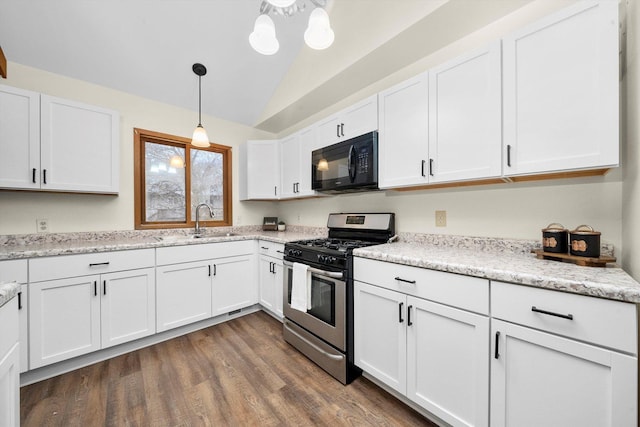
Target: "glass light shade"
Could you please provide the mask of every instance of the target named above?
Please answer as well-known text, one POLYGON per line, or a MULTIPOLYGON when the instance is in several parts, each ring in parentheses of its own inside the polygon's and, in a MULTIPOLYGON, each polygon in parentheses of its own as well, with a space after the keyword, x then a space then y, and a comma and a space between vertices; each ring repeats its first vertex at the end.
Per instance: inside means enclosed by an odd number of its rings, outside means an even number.
POLYGON ((288 7, 292 5, 297 1, 295 0, 267 0, 268 2, 274 6, 284 8, 288 7))
POLYGON ((249 41, 254 50, 264 55, 274 55, 279 49, 279 43, 276 37, 274 24, 271 18, 265 14, 261 14, 255 21, 254 30, 249 37, 249 41))
POLYGON ((335 36, 333 30, 331 29, 328 15, 324 9, 320 8, 315 8, 310 15, 308 26, 304 34, 304 39, 307 45, 312 48, 318 50, 322 50, 328 48, 333 43, 335 36))
POLYGON ((175 155, 170 158, 170 167, 174 168, 179 169, 184 167, 184 160, 181 156, 175 155))
POLYGON ((317 170, 322 171, 327 171, 329 168, 328 163, 326 159, 320 159, 317 166, 317 170))
POLYGON ((210 143, 208 136, 204 128, 199 124, 194 131, 191 144, 197 147, 209 147, 210 143))

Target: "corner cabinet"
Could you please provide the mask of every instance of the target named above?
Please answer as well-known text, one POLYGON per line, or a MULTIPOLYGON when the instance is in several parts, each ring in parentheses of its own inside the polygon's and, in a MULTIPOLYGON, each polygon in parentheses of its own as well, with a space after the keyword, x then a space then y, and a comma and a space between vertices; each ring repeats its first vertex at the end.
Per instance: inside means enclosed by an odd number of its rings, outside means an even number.
POLYGON ((489 419, 489 355, 488 280, 474 278, 358 258, 354 258, 354 310, 355 364, 367 373, 448 423, 463 426, 487 426, 489 419))
POLYGON ((492 286, 492 342, 493 356, 491 360, 491 425, 495 427, 508 426, 609 426, 614 427, 637 426, 638 376, 636 317, 636 306, 632 304, 494 282, 492 286))
POLYGON ((0 188, 91 193, 117 194, 119 190, 119 151, 120 131, 119 114, 115 111, 7 86, 0 86, 0 149, 4 154, 0 160, 0 188))
POLYGON ((240 200, 276 200, 280 197, 282 190, 280 187, 280 140, 249 140, 241 148, 240 156, 242 165, 246 168, 244 179, 246 180, 241 188, 240 200))
POLYGON ((619 160, 619 66, 618 1, 584 1, 511 34, 503 39, 504 117, 504 175, 515 175, 618 166, 619 160))
POLYGON ((153 248, 138 250, 40 258, 29 260, 29 340, 30 370, 155 333, 155 277, 153 248))

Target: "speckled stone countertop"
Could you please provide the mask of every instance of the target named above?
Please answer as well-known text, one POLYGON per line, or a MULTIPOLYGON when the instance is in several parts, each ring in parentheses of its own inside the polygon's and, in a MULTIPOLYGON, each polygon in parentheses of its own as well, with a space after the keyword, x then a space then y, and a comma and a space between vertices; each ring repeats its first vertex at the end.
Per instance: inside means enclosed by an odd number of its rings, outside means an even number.
POLYGON ((15 282, 0 282, 0 307, 3 306, 17 295, 20 289, 20 285, 15 282))
POLYGON ((0 260, 18 259, 75 254, 92 253, 173 246, 260 239, 280 243, 326 236, 328 230, 314 227, 288 227, 288 231, 281 232, 273 231, 262 231, 260 227, 252 226, 230 228, 209 228, 205 230, 201 238, 191 238, 191 230, 181 229, 145 231, 130 231, 83 233, 8 235, 0 236, 0 260))
POLYGON ((640 284, 620 268, 615 266, 609 266, 605 268, 576 266, 572 264, 548 260, 539 260, 529 251, 533 248, 526 242, 500 240, 501 245, 495 246, 495 239, 472 239, 468 238, 453 240, 449 242, 426 242, 423 238, 363 248, 354 250, 354 256, 389 262, 501 281, 627 302, 640 303, 640 284))

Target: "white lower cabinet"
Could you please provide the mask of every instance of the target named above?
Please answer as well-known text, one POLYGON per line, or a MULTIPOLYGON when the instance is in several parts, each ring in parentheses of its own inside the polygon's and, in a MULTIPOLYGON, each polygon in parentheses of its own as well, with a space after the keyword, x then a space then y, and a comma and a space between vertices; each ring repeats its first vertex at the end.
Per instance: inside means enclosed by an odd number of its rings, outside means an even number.
POLYGON ((29 261, 28 307, 29 325, 29 369, 34 369, 146 336, 155 333, 155 277, 153 248, 137 250, 37 258, 29 261))
POLYGON ((18 309, 19 313, 19 331, 20 353, 20 372, 26 372, 29 368, 28 343, 28 287, 27 283, 28 271, 28 261, 25 259, 10 260, 0 261, 0 282, 4 281, 9 282, 15 281, 21 285, 17 298, 18 309))
POLYGON ((15 427, 20 426, 20 413, 19 409, 20 397, 19 364, 20 366, 20 349, 18 327, 18 301, 15 297, 0 308, 0 323, 2 330, 0 337, 0 426, 15 427))
POLYGON ((155 284, 153 267, 144 269, 46 281, 29 284, 30 369, 33 369, 146 336, 155 333, 155 284))
POLYGON ((492 282, 492 306, 491 413, 491 426, 586 426, 611 427, 637 426, 638 373, 636 318, 636 306, 632 304, 501 283, 492 282))
POLYGON ((157 249, 157 328, 158 332, 164 331, 250 306, 258 302, 257 282, 255 276, 255 241, 239 241, 235 242, 169 247, 157 249))
POLYGON ((404 395, 441 419, 453 425, 468 426, 488 426, 489 364, 488 344, 489 322, 488 317, 450 307, 387 289, 355 281, 354 289, 355 353, 355 363, 366 372, 396 391, 404 395))
POLYGON ((283 268, 283 259, 284 247, 282 244, 264 241, 259 241, 259 301, 262 307, 263 307, 280 318, 283 318, 283 289, 284 283, 283 268))

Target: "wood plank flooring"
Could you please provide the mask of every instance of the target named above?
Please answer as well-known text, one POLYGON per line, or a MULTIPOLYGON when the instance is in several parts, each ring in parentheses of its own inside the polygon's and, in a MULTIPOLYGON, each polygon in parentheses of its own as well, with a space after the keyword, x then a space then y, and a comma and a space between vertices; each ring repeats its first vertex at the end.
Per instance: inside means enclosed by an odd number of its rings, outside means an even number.
POLYGON ((435 426, 426 419, 363 377, 344 387, 283 340, 280 323, 265 313, 259 312, 136 351, 22 388, 21 393, 21 426, 240 426, 325 425, 378 426, 435 426))

